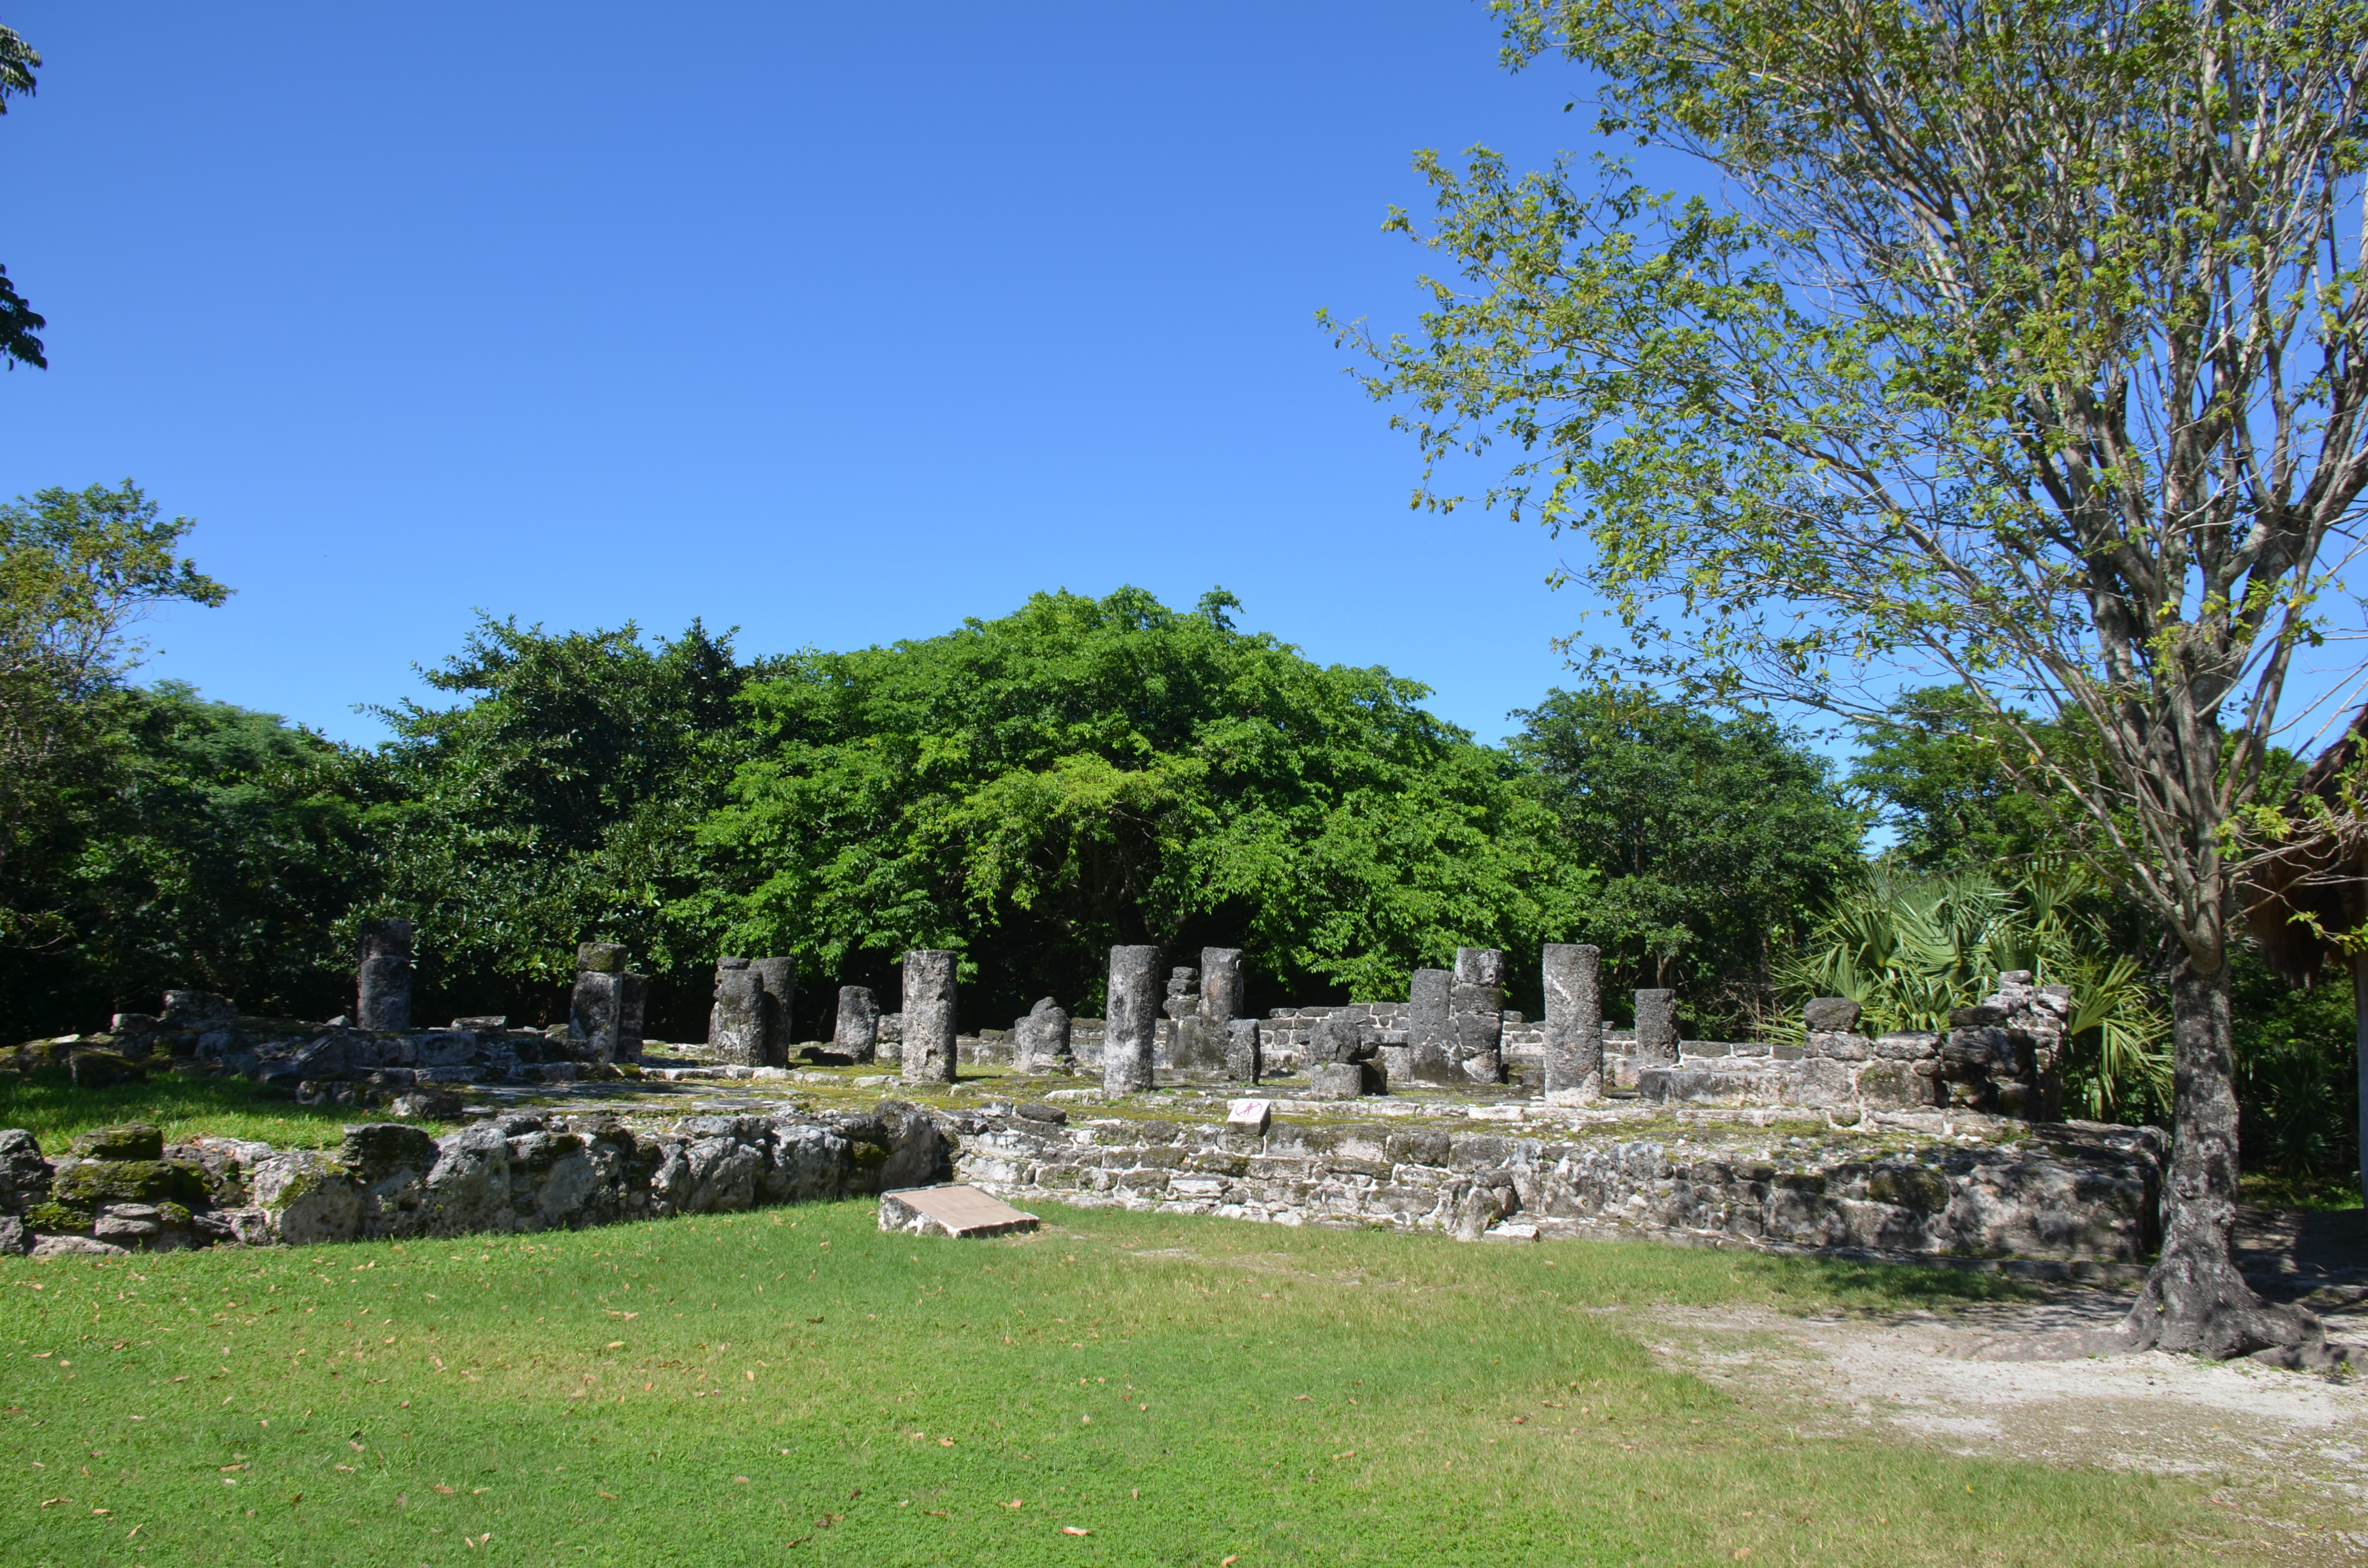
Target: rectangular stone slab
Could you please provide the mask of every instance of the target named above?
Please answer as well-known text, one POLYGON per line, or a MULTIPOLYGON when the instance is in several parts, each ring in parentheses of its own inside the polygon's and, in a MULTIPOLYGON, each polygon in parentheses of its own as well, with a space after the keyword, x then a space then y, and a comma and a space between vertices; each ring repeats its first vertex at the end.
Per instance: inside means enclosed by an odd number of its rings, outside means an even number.
POLYGON ((956 1238, 985 1237, 1036 1231, 1039 1218, 1014 1209, 974 1187, 959 1185, 893 1190, 881 1195, 878 1224, 881 1231, 956 1238))

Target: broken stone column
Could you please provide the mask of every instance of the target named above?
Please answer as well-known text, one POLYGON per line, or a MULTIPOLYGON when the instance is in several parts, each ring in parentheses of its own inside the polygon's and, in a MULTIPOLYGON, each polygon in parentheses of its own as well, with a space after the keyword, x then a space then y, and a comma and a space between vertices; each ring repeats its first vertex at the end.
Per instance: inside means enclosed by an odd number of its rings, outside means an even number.
POLYGON ((795 980, 795 959, 787 955, 751 960, 749 968, 759 979, 763 996, 761 1038, 763 1065, 786 1066, 792 1032, 795 980))
POLYGON ((721 1064, 752 1067, 767 1065, 766 994, 763 976, 746 958, 728 956, 720 959, 716 970, 708 1044, 721 1064))
POLYGON ((411 1028, 414 939, 415 928, 409 920, 388 918, 363 921, 359 928, 356 1022, 360 1028, 400 1031, 411 1028))
POLYGON ((1498 949, 1459 948, 1451 995, 1452 1039, 1457 1064, 1468 1080, 1484 1083, 1504 1082, 1501 1051, 1504 965, 1505 955, 1498 949))
POLYGON ((1343 1010, 1321 1017, 1311 1029, 1307 1055, 1312 1098, 1345 1098, 1386 1092, 1378 1062, 1379 1033, 1370 1017, 1343 1010))
POLYGON ((1027 1015, 1015 1022, 1013 1071, 1023 1074, 1065 1072, 1074 1069, 1070 1017, 1050 996, 1040 999, 1027 1015))
POLYGON ((1104 1057, 1104 1093, 1111 1095, 1139 1092, 1153 1087, 1156 1031, 1160 998, 1156 971, 1160 950, 1155 946, 1114 946, 1110 950, 1104 1057))
POLYGON ((1235 1017, 1227 1026, 1226 1076, 1235 1081, 1257 1084, 1262 1075, 1262 1039, 1260 1022, 1255 1018, 1235 1017))
POLYGON ((1199 971, 1188 966, 1180 966, 1171 970, 1161 1006, 1161 1012, 1172 1021, 1200 1013, 1199 971))
POLYGON ((1674 1067, 1679 1063, 1679 1052, 1674 990, 1663 988, 1641 989, 1634 993, 1635 1039, 1632 1062, 1634 1068, 1674 1067))
POLYGON ((1241 949, 1203 948, 1201 953, 1201 1016, 1220 1025, 1226 1025, 1243 1015, 1244 983, 1241 949))
POLYGON ((918 949, 907 953, 904 959, 902 1018, 903 1077, 906 1083, 951 1084, 956 1080, 957 953, 941 949, 918 949))
POLYGON ((644 1039, 648 977, 628 970, 618 975, 618 1018, 612 1061, 639 1062, 642 1058, 644 1039))
POLYGON ((2069 989, 2059 985, 2038 988, 2031 972, 2019 971, 2001 974, 1998 991, 1974 1006, 1953 1009, 1941 1062, 1950 1104, 2029 1120, 2060 1120, 2062 1096, 2061 1073, 2066 1022, 2071 1007, 2069 989))
MULTIPOLYGON (((569 1040, 582 1055, 598 1063, 612 1063, 622 1056, 629 1012, 639 1012, 632 997, 645 995, 645 991, 629 983, 642 980, 626 972, 626 949, 620 943, 588 942, 580 945, 576 956, 577 972, 570 998, 569 1040)), ((632 1050, 638 1056, 638 1018, 633 1019, 636 1034, 632 1050)))
POLYGON ((844 986, 840 988, 831 1049, 856 1062, 869 1062, 874 1059, 880 1036, 880 1011, 873 992, 866 986, 844 986))
POLYGON ((1600 949, 1589 944, 1546 944, 1543 950, 1543 973, 1545 1002, 1544 1041, 1545 1092, 1550 1103, 1567 1103, 1601 1097, 1603 1034, 1600 981, 1600 949))
POLYGON ((1452 999, 1454 973, 1445 969, 1417 969, 1412 973, 1406 1021, 1408 1037, 1408 1076, 1415 1082, 1451 1087, 1464 1081, 1455 1063, 1452 1048, 1452 999))

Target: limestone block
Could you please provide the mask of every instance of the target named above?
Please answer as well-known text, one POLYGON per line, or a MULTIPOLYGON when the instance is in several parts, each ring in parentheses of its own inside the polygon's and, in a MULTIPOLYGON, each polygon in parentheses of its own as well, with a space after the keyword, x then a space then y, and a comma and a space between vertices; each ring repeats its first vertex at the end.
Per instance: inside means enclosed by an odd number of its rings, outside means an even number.
POLYGON ((1028 1015, 1014 1023, 1013 1069, 1019 1073, 1066 1072, 1075 1066, 1071 1038, 1072 1019, 1049 995, 1036 1002, 1028 1015))
POLYGON ((358 1233, 360 1216, 359 1195, 341 1165, 314 1151, 287 1151, 257 1162, 249 1182, 254 1206, 262 1210, 274 1239, 288 1245, 350 1240, 358 1233))
POLYGON ((1363 1064, 1354 1061, 1322 1061, 1311 1067, 1309 1098, 1320 1100, 1349 1100, 1360 1097, 1365 1091, 1366 1077, 1363 1064))
POLYGON ((1824 997, 1810 1000, 1804 1006, 1805 1029, 1811 1034, 1825 1033, 1846 1034, 1856 1032, 1861 1008, 1856 1001, 1844 997, 1824 997))
POLYGON ((881 1014, 872 991, 866 986, 843 986, 839 990, 832 1043, 833 1051, 845 1055, 857 1063, 873 1061, 880 1037, 881 1014))
POLYGON ((1152 945, 1114 946, 1110 950, 1106 1030, 1103 1046, 1104 1092, 1110 1095, 1133 1093, 1150 1088, 1154 1082, 1154 1053, 1158 1002, 1156 971, 1160 950, 1152 945))
POLYGON ((1807 1036, 1807 1055, 1839 1061, 1863 1062, 1873 1059, 1876 1053, 1874 1041, 1855 1033, 1813 1032, 1807 1036))
POLYGON ((1225 1075, 1233 1081, 1254 1084, 1259 1081, 1263 1071, 1262 1051, 1262 1025, 1258 1019, 1236 1017, 1226 1023, 1225 1075))
POLYGON ((628 950, 623 943, 592 941, 580 944, 577 951, 575 967, 578 972, 622 972, 627 965, 628 950))
POLYGON ((947 1238, 980 1238, 1030 1232, 1038 1229, 1038 1217, 1018 1210, 973 1187, 951 1186, 896 1190, 881 1194, 878 1222, 881 1231, 947 1238))
POLYGON ((1644 1068, 1676 1066, 1680 1057, 1674 991, 1665 988, 1647 988, 1634 993, 1636 1023, 1634 1049, 1631 1053, 1640 1073, 1644 1068))
MULTIPOLYGON (((577 973, 571 994, 568 1035, 595 1061, 606 1062, 616 1061, 624 1010, 624 975, 619 971, 581 970, 577 973)), ((464 1048, 468 1055, 475 1055, 472 1038, 464 1048)), ((422 1065, 428 1065, 427 1050, 422 1046, 422 1065)), ((460 1037, 450 1037, 457 1047, 460 1037)))
POLYGON ((1602 1087, 1602 1021, 1600 984, 1600 951, 1595 946, 1580 944, 1546 944, 1542 951, 1545 1002, 1545 1090, 1550 1097, 1560 1094, 1586 1098, 1600 1096, 1602 1087))
POLYGON ((1247 1098, 1229 1101, 1227 1121, 1228 1129, 1261 1133, 1267 1130, 1271 1120, 1271 1101, 1264 1098, 1247 1098))
POLYGON ((956 1077, 957 952, 942 949, 917 949, 905 954, 903 965, 903 1077, 906 1083, 953 1083, 956 1077))
POLYGON ((358 988, 357 1026, 369 1029, 401 1030, 411 1028, 414 927, 409 920, 376 919, 361 922, 357 977, 358 988))
POLYGON ((1244 1016, 1244 977, 1241 949, 1205 948, 1201 950, 1201 1016, 1215 1023, 1224 1026, 1244 1016))
POLYGON ((1180 1077, 1222 1078, 1228 1076, 1228 1052, 1229 1038, 1227 1026, 1195 1012, 1175 1019, 1168 1057, 1170 1066, 1180 1077))
POLYGON ((1200 1012, 1199 972, 1192 967, 1176 967, 1170 971, 1160 1009, 1167 1018, 1174 1021, 1200 1012))

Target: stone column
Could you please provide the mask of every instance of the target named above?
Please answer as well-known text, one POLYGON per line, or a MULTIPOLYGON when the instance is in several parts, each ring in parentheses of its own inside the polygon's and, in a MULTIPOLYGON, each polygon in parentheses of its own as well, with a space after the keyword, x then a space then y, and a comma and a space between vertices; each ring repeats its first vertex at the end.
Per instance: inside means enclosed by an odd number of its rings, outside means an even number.
POLYGON ((404 1030, 411 1028, 414 938, 415 929, 411 921, 393 918, 362 921, 359 941, 357 1026, 365 1029, 404 1030))
POLYGON ((613 1060, 637 1062, 642 1059, 644 1037, 648 977, 628 970, 618 976, 618 1019, 613 1060))
POLYGON ((1071 1042, 1071 1018, 1050 996, 1040 999, 1028 1015, 1016 1021, 1014 1031, 1014 1072, 1025 1074, 1068 1071, 1075 1066, 1071 1042))
POLYGON ((1463 1073, 1472 1081, 1495 1084, 1504 1082, 1501 1054, 1504 955, 1500 949, 1458 949, 1452 998, 1454 1051, 1463 1073))
POLYGON ((1602 1087, 1603 1031, 1600 983, 1600 949, 1590 944, 1547 944, 1542 951, 1545 1005, 1545 1089, 1550 1104, 1600 1098, 1602 1087))
POLYGON ((763 1065, 786 1066, 792 1033, 795 977, 795 959, 780 955, 750 960, 750 971, 758 976, 763 994, 762 1023, 763 1065))
POLYGON ((1104 1054, 1104 1091, 1110 1096, 1149 1089, 1154 1082, 1154 1050, 1161 992, 1157 971, 1159 949, 1154 946, 1114 946, 1110 951, 1104 1054))
POLYGON ((1641 989, 1634 993, 1636 1026, 1633 1063, 1635 1068, 1673 1067, 1679 1063, 1679 1052, 1674 991, 1668 988, 1641 989))
POLYGON ((957 952, 940 949, 917 949, 907 953, 904 959, 902 1018, 903 1079, 907 1083, 951 1084, 956 1078, 957 952))
POLYGON ((576 956, 577 971, 570 1000, 569 1037, 594 1062, 609 1063, 619 1059, 620 1036, 627 1011, 626 948, 619 943, 589 942, 580 945, 576 956))
POLYGON ((1203 948, 1201 953, 1201 1016, 1223 1027, 1242 1016, 1244 991, 1241 949, 1203 948))
POLYGON ((766 1065, 765 989, 762 974, 746 958, 728 956, 720 959, 716 970, 708 1043, 721 1063, 752 1067, 766 1065))
POLYGON ((1407 1016, 1409 1076, 1416 1082, 1450 1086, 1464 1082, 1453 1062, 1452 1028, 1452 994, 1454 978, 1452 971, 1442 969, 1417 969, 1412 973, 1407 1016))
POLYGON ((857 1062, 869 1062, 875 1058, 880 1028, 880 1010, 871 989, 864 986, 844 986, 839 989, 832 1044, 833 1051, 857 1062))
POLYGON ((1262 1041, 1260 1022, 1255 1018, 1236 1017, 1227 1024, 1226 1074, 1229 1079, 1250 1084, 1258 1083, 1262 1074, 1262 1041))

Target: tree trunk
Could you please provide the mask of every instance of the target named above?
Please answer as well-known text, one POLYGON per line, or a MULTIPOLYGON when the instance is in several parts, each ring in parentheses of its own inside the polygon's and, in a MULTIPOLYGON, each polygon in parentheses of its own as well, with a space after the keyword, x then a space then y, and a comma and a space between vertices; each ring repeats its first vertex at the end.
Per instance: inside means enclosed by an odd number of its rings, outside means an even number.
POLYGON ((2357 1119, 2360 1136, 2361 1183, 2364 1202, 2368 1202, 2368 949, 2351 954, 2349 965, 2355 1006, 2355 1035, 2358 1084, 2357 1119))
POLYGON ((2325 1337, 2316 1316, 2302 1309, 2264 1302, 2246 1283, 2233 1259, 2233 1234, 2238 1176, 2238 1109, 2232 1074, 2232 1032, 2227 969, 2224 960, 2205 971, 2192 955, 2183 956, 2172 981, 2172 1026, 2175 1093, 2173 1153, 2165 1193, 2166 1226, 2160 1255, 2123 1327, 2136 1347, 2187 1351, 2224 1359, 2268 1348, 2316 1345, 2325 1337))

